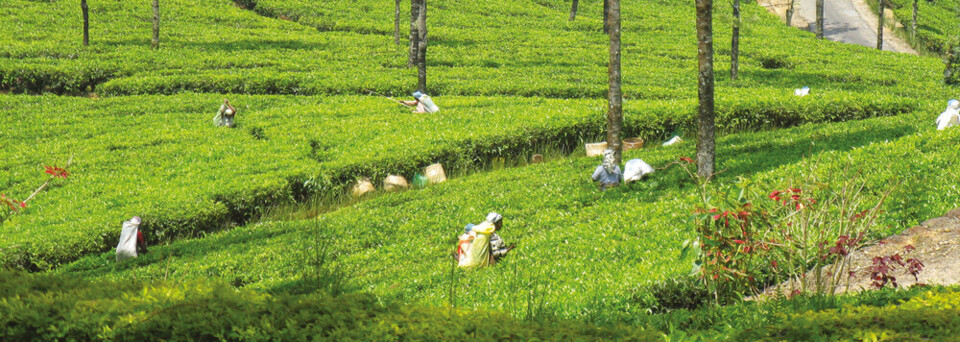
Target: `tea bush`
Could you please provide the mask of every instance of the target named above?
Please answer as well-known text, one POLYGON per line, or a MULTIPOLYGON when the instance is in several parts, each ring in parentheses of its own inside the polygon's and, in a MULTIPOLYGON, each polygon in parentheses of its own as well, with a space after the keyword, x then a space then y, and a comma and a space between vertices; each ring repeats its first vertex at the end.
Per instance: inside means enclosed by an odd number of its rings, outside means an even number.
MULTIPOLYGON (((319 239, 336 241, 329 248, 337 264, 349 273, 351 291, 371 292, 383 300, 497 310, 517 316, 536 315, 613 322, 652 309, 658 300, 640 286, 689 273, 689 263, 678 259, 682 242, 695 234, 687 218, 698 201, 689 178, 677 170, 657 172, 652 179, 629 188, 599 193, 587 177, 598 161, 592 158, 574 158, 458 178, 421 190, 387 194, 321 215, 317 220, 266 222, 156 248, 163 253, 145 256, 115 269, 112 254, 92 255, 64 267, 57 272, 121 280, 132 276, 154 278, 168 272, 182 278, 241 278, 245 286, 269 290, 285 288, 308 271, 304 268, 319 239), (450 254, 463 224, 480 221, 491 210, 505 216, 503 239, 519 245, 504 261, 491 268, 465 273, 452 269, 450 254)), ((886 203, 885 230, 872 232, 878 236, 895 232, 951 209, 960 194, 947 183, 933 181, 950 175, 951 169, 960 162, 950 146, 960 139, 959 131, 935 131, 926 115, 905 115, 842 123, 809 125, 783 130, 733 134, 718 141, 720 183, 738 182, 765 197, 770 190, 792 185, 816 164, 826 185, 839 182, 837 169, 863 169, 869 196, 878 196, 891 185, 904 181, 886 203)), ((627 151, 626 158, 640 158, 657 167, 692 153, 692 146, 627 151)))
POLYGON ((382 341, 405 340, 453 340, 476 339, 507 340, 555 340, 559 339, 655 341, 662 334, 633 327, 602 328, 576 322, 553 320, 523 321, 493 312, 429 308, 414 306, 382 305, 371 295, 348 295, 335 297, 320 293, 301 295, 268 295, 215 282, 194 281, 182 283, 160 282, 90 282, 70 277, 16 273, 0 271, 4 281, 0 286, 0 336, 5 340, 83 340, 128 341, 188 339, 205 340, 307 340, 320 339, 382 341))
MULTIPOLYGON (((10 28, 0 34, 0 90, 31 93, 130 95, 199 92, 261 94, 347 94, 366 95, 373 91, 392 95, 407 94, 415 86, 416 70, 406 67, 407 46, 392 44, 393 4, 372 0, 323 2, 256 0, 252 11, 239 8, 231 0, 173 0, 163 3, 161 49, 149 50, 150 7, 138 2, 91 3, 91 47, 81 47, 78 37, 81 27, 76 3, 8 0, 0 11, 0 26, 10 28)), ((574 98, 604 98, 606 89, 607 38, 600 30, 600 2, 583 2, 578 21, 567 21, 567 5, 555 0, 552 6, 526 1, 487 2, 444 0, 430 4, 429 90, 434 95, 502 95, 574 98)), ((794 89, 805 85, 820 90, 867 91, 874 94, 897 92, 919 97, 937 89, 941 64, 937 59, 878 53, 867 48, 815 41, 810 35, 782 26, 777 19, 757 4, 744 3, 740 79, 732 83, 721 71, 728 65, 729 48, 717 43, 718 86, 723 87, 794 89)), ((696 56, 693 14, 685 1, 628 1, 623 4, 624 91, 628 99, 688 99, 696 97, 696 56)), ((729 11, 716 12, 716 41, 729 40, 729 11)), ((409 28, 409 2, 402 10, 402 37, 409 28)))
POLYGON ((271 295, 247 289, 239 289, 214 281, 122 281, 89 281, 68 276, 0 271, 4 281, 0 286, 0 336, 6 340, 85 340, 130 341, 163 339, 230 340, 294 340, 317 339, 355 340, 452 340, 475 339, 508 340, 616 340, 638 341, 677 340, 799 340, 836 339, 949 339, 957 333, 959 291, 955 288, 912 288, 908 290, 869 292, 854 296, 822 297, 796 297, 722 307, 707 307, 696 310, 678 310, 663 314, 636 314, 630 323, 598 326, 576 321, 549 319, 520 320, 495 312, 379 303, 374 296, 358 294, 331 296, 321 292, 296 295, 282 293, 271 295))
MULTIPOLYGON (((544 144, 573 149, 583 141, 602 135, 604 125, 601 101, 522 98, 437 97, 445 111, 433 116, 414 115, 383 99, 368 97, 295 98, 276 96, 228 96, 240 109, 238 130, 217 129, 208 122, 222 97, 218 95, 185 94, 173 97, 147 96, 99 99, 15 96, 0 97, 5 147, 0 153, 0 184, 6 193, 17 194, 31 191, 43 165, 75 156, 74 177, 71 182, 46 190, 25 212, 6 221, 0 228, 6 238, 0 245, 0 265, 36 270, 48 269, 86 254, 114 247, 120 221, 135 215, 143 216, 148 237, 153 242, 192 236, 246 222, 271 205, 303 199, 315 194, 336 192, 362 174, 379 182, 390 173, 410 176, 430 163, 441 162, 450 170, 466 170, 491 157, 524 153, 544 144), (266 140, 247 133, 245 125, 257 129, 266 140)), ((839 91, 808 98, 771 94, 755 95, 734 89, 741 101, 719 100, 720 129, 730 131, 795 125, 804 122, 838 121, 909 112, 915 108, 913 101, 893 96, 870 96, 839 91)), ((693 101, 652 101, 626 111, 628 134, 656 141, 675 128, 691 128, 696 107, 693 101)))
MULTIPOLYGON (((960 34, 960 27, 956 24, 960 16, 960 9, 956 1, 918 1, 918 28, 914 39, 911 29, 913 14, 913 0, 889 0, 896 6, 892 9, 887 8, 887 12, 892 10, 897 21, 904 26, 902 30, 916 49, 942 55, 946 54, 949 47, 960 34)), ((876 0, 867 0, 875 12, 878 10, 876 0)))

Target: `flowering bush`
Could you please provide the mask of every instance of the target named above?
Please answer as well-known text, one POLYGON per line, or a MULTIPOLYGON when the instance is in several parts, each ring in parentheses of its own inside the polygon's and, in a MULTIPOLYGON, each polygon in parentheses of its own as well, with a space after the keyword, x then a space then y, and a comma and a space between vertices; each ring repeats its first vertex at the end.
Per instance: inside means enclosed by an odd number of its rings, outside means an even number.
MULTIPOLYGON (((22 201, 17 200, 4 194, 0 194, 0 205, 4 205, 8 207, 10 211, 0 209, 0 223, 2 223, 11 215, 16 214, 27 208, 27 202, 34 198, 37 194, 47 187, 55 178, 67 179, 69 172, 64 167, 50 166, 45 166, 45 173, 50 174, 50 178, 37 189, 28 197, 22 201)), ((70 161, 66 163, 69 165, 70 161)))
MULTIPOLYGON (((849 174, 842 182, 830 188, 813 177, 797 183, 816 184, 809 187, 793 186, 770 192, 764 201, 753 203, 744 196, 748 189, 742 186, 735 200, 726 199, 722 204, 713 205, 710 199, 725 193, 714 193, 688 169, 688 174, 701 183, 702 205, 695 208, 695 225, 698 233, 697 240, 683 247, 698 249, 694 270, 715 296, 725 291, 750 291, 757 293, 765 286, 785 278, 794 280, 790 293, 801 293, 811 289, 820 294, 833 294, 844 279, 849 279, 849 253, 865 245, 865 235, 876 226, 881 205, 892 189, 888 189, 876 202, 868 202, 864 193, 865 183, 858 174, 849 174)), ((905 264, 898 259, 884 260, 885 264, 896 263, 905 264)))

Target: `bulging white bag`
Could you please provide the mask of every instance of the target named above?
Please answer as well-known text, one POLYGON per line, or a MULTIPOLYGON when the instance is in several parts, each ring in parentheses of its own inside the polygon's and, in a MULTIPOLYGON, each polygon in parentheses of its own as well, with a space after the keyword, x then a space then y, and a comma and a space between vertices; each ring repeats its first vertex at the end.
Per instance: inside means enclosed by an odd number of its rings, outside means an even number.
POLYGON ((136 251, 137 237, 140 221, 139 217, 135 217, 132 219, 124 222, 122 226, 122 230, 116 252, 116 257, 117 263, 130 258, 135 258, 138 256, 136 251))
POLYGON ((624 182, 627 183, 641 180, 643 176, 649 174, 654 173, 655 169, 641 159, 632 159, 625 164, 625 168, 623 176, 624 182))

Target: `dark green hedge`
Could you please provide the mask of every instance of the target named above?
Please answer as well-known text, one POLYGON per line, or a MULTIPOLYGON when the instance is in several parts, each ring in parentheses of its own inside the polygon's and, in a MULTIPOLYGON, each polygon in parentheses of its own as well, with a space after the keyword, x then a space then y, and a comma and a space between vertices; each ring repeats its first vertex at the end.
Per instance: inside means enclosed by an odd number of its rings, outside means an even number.
POLYGON ((53 341, 58 340, 97 341, 151 341, 158 340, 251 341, 353 340, 372 341, 420 340, 441 341, 468 340, 610 340, 655 341, 660 339, 661 333, 632 327, 601 328, 570 321, 522 321, 497 313, 411 306, 382 305, 371 295, 348 295, 333 297, 321 293, 304 295, 267 295, 218 283, 197 282, 180 284, 129 282, 125 283, 103 282, 94 283, 68 277, 2 271, 0 278, 0 341, 53 341))

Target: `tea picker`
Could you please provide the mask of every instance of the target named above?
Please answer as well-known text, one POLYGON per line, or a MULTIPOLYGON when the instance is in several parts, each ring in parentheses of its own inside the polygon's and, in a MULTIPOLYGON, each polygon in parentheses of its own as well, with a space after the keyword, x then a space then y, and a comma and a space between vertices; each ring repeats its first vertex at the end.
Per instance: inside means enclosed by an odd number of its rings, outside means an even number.
POLYGON ((602 191, 619 186, 623 177, 623 173, 618 165, 616 165, 614 151, 611 149, 606 149, 603 153, 603 160, 601 165, 596 168, 591 178, 595 181, 599 181, 599 189, 602 191))
POLYGON ((458 261, 458 266, 467 268, 487 266, 494 264, 507 254, 510 251, 515 248, 515 245, 507 246, 496 232, 502 228, 503 217, 496 212, 492 212, 487 215, 485 222, 476 225, 470 224, 466 225, 464 234, 460 236, 458 247, 457 251, 454 256, 458 261))
POLYGON ((234 117, 237 113, 235 107, 232 106, 226 98, 213 120, 214 125, 220 127, 235 127, 234 117))
POLYGON ((954 126, 960 125, 960 101, 952 99, 948 103, 948 105, 944 112, 942 112, 936 121, 938 130, 943 130, 949 127, 954 126))
POLYGON ((139 229, 141 222, 141 217, 135 216, 123 223, 120 238, 116 250, 116 259, 118 263, 124 260, 137 257, 138 253, 143 254, 148 253, 146 243, 141 231, 139 229))
POLYGON ((414 113, 435 113, 440 110, 438 106, 433 102, 429 95, 421 93, 420 91, 415 91, 412 95, 415 99, 415 101, 397 101, 397 102, 406 106, 415 106, 414 113))

